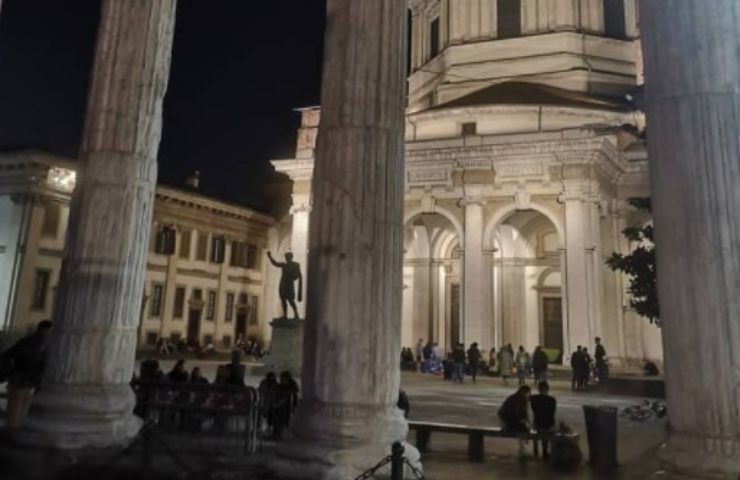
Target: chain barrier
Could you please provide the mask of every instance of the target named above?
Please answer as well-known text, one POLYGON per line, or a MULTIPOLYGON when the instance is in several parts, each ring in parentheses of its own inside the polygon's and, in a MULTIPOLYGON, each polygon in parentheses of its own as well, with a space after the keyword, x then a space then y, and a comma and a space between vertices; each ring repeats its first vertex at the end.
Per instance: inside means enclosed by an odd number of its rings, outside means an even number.
POLYGON ((373 467, 359 475, 355 480, 366 480, 370 479, 383 467, 390 463, 391 465, 391 480, 404 480, 404 465, 409 468, 417 480, 425 480, 423 473, 410 462, 410 460, 403 455, 405 450, 403 446, 399 441, 392 445, 392 454, 386 457, 373 467))

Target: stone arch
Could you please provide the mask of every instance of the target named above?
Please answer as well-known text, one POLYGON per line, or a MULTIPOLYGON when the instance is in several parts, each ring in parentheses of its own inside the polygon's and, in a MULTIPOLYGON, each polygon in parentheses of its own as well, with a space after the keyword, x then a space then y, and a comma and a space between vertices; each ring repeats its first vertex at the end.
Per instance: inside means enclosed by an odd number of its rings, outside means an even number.
MULTIPOLYGON (((484 232, 483 242, 485 251, 493 249, 493 233, 500 224, 509 216, 518 211, 515 204, 512 203, 497 210, 487 223, 484 232)), ((560 248, 564 248, 565 240, 565 234, 563 222, 551 209, 537 203, 532 202, 529 209, 537 212, 548 218, 552 223, 557 231, 560 243, 560 248)))
POLYGON ((461 222, 454 213, 444 207, 439 206, 435 206, 433 211, 428 212, 423 209, 421 205, 419 205, 404 212, 404 220, 403 225, 405 226, 417 216, 426 213, 435 213, 441 215, 451 222, 462 242, 464 230, 461 222))

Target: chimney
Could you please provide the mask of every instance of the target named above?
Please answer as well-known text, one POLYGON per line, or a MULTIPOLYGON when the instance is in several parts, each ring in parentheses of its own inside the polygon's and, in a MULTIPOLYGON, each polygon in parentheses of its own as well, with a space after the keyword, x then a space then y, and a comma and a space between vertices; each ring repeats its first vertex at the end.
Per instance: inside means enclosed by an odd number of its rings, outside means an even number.
POLYGON ((197 169, 196 171, 186 179, 186 184, 191 187, 195 189, 199 189, 200 177, 200 173, 197 169))

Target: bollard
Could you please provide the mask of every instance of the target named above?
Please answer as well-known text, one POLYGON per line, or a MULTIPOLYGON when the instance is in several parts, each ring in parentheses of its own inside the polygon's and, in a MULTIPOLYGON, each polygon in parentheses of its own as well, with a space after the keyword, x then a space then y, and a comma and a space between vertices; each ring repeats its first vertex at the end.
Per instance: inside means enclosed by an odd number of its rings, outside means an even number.
POLYGON ((404 455, 405 450, 403 446, 400 442, 396 442, 392 445, 391 464, 391 480, 403 480, 404 472, 404 455))

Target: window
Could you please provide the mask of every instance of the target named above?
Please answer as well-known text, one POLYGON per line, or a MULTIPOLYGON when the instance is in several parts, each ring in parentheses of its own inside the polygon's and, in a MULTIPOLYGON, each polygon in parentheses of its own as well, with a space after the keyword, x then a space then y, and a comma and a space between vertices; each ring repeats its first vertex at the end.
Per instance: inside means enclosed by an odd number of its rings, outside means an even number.
POLYGON ((238 305, 241 307, 246 307, 247 305, 247 299, 248 297, 246 293, 240 293, 239 296, 238 305))
POLYGON ((497 10, 498 14, 497 18, 498 38, 503 39, 517 37, 521 36, 521 0, 497 0, 497 10))
POLYGON ((173 313, 173 318, 178 319, 182 319, 184 314, 185 298, 186 291, 185 287, 177 286, 175 292, 174 304, 173 313))
POLYGON ((146 335, 145 344, 148 346, 155 346, 157 342, 158 338, 158 336, 157 332, 147 332, 146 335))
POLYGON ((248 306, 247 312, 248 318, 248 325, 258 325, 257 316, 257 312, 259 297, 255 296, 250 296, 248 306))
POLYGON ((225 246, 225 239, 222 237, 215 237, 215 235, 212 239, 210 262, 220 264, 224 262, 225 246))
POLYGON ((60 214, 61 208, 59 204, 52 202, 50 202, 44 205, 44 214, 42 226, 42 237, 56 238, 58 233, 60 220, 60 214))
POLYGON ((166 255, 171 255, 175 253, 176 233, 175 229, 169 226, 162 226, 157 229, 155 244, 155 253, 166 255))
POLYGON ((231 347, 232 337, 229 335, 224 335, 222 338, 222 344, 223 348, 227 349, 231 347))
POLYGON ((626 21, 624 0, 604 0, 605 37, 606 36, 610 38, 621 39, 626 38, 626 21))
POLYGON ((234 293, 227 293, 226 298, 225 313, 224 322, 228 323, 232 322, 233 318, 234 304, 235 297, 234 293))
POLYGON ((182 259, 190 259, 191 242, 192 234, 190 230, 186 230, 182 232, 180 245, 179 252, 179 257, 182 259))
POLYGON ((204 335, 203 340, 203 345, 208 345, 213 343, 213 336, 211 335, 204 335))
POLYGON ((208 291, 208 300, 206 308, 206 320, 213 321, 215 317, 216 297, 216 291, 208 291))
POLYGON ((34 291, 31 308, 35 310, 44 310, 46 306, 51 272, 47 270, 37 270, 36 273, 34 291))
POLYGON ((247 268, 252 269, 259 269, 260 265, 260 261, 259 250, 257 246, 250 243, 247 247, 247 268))
POLYGON ((248 268, 249 264, 249 253, 248 246, 245 242, 239 241, 233 241, 232 244, 231 256, 230 261, 230 265, 237 267, 248 268))
POLYGON ((440 48, 440 21, 439 17, 438 17, 431 21, 430 28, 430 58, 434 58, 439 54, 440 48))
POLYGON ((163 289, 163 284, 152 284, 152 289, 150 309, 150 317, 157 318, 161 316, 162 305, 163 289))
POLYGON ((462 134, 463 136, 472 135, 476 135, 477 133, 477 123, 475 122, 466 122, 462 124, 462 134))
POLYGON ((202 300, 202 290, 197 288, 195 288, 194 290, 193 288, 192 296, 194 300, 202 300))
POLYGON ((196 260, 202 261, 206 261, 207 251, 208 235, 205 233, 199 233, 198 236, 196 252, 196 260))
POLYGON ((176 345, 177 344, 179 343, 182 337, 182 334, 179 332, 172 332, 170 335, 170 342, 176 345))

